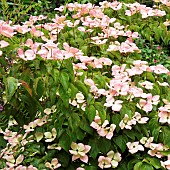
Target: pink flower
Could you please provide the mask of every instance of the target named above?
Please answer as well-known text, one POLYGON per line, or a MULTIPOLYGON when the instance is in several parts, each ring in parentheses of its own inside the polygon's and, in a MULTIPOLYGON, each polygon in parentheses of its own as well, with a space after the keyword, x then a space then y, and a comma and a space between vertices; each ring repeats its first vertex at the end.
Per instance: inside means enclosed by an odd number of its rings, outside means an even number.
POLYGON ((48 119, 48 116, 46 114, 44 117, 36 119, 33 121, 39 126, 41 126, 47 123, 48 119))
POLYGON ((112 106, 112 110, 115 111, 119 112, 121 110, 123 101, 119 100, 117 100, 117 102, 116 100, 112 106))
POLYGON ((104 137, 105 135, 107 139, 111 139, 113 137, 113 133, 116 127, 116 125, 115 124, 111 124, 109 128, 109 126, 107 127, 106 127, 109 123, 108 119, 107 121, 106 119, 103 124, 101 125, 103 126, 99 126, 98 130, 97 128, 97 132, 100 136, 104 137))
POLYGON ((115 101, 112 95, 105 96, 108 97, 106 99, 106 103, 103 105, 107 107, 112 107, 112 110, 115 111, 120 111, 121 110, 123 101, 121 100, 117 100, 115 101))
POLYGON ((56 158, 52 159, 51 163, 47 162, 46 161, 45 166, 51 169, 52 170, 54 170, 60 167, 61 165, 58 161, 58 160, 59 159, 56 158))
POLYGON ((98 166, 102 169, 106 168, 110 168, 112 165, 111 166, 111 161, 112 159, 108 157, 100 156, 98 159, 98 166))
POLYGON ((95 115, 95 120, 89 125, 98 131, 99 129, 100 131, 100 128, 101 120, 99 116, 99 122, 96 118, 96 117, 95 115))
POLYGON ((10 38, 15 34, 17 33, 14 32, 14 28, 5 22, 1 20, 0 23, 0 34, 1 34, 5 36, 10 38))
POLYGON ((146 122, 150 119, 147 117, 142 117, 140 113, 136 112, 135 113, 134 117, 133 115, 133 120, 137 121, 138 123, 143 124, 148 123, 146 122))
POLYGON ((84 94, 83 96, 82 92, 80 92, 76 94, 76 99, 77 103, 84 103, 85 102, 84 98, 84 94))
POLYGON ((18 32, 22 34, 24 34, 30 31, 32 29, 28 28, 28 25, 24 25, 20 26, 21 25, 16 25, 15 27, 18 32))
POLYGON ((44 35, 44 33, 42 31, 38 30, 33 26, 32 25, 30 32, 33 36, 38 37, 40 37, 44 35))
POLYGON ((82 143, 77 143, 79 144, 72 142, 71 147, 73 149, 68 151, 73 155, 72 157, 72 161, 76 161, 74 160, 79 159, 82 161, 86 163, 88 162, 88 156, 85 154, 88 153, 90 151, 91 147, 92 146, 86 145, 85 145, 82 143))
POLYGON ((24 52, 20 47, 18 50, 18 56, 22 59, 27 61, 28 60, 33 60, 37 57, 36 56, 33 50, 26 50, 24 54, 24 52))
POLYGON ((136 120, 131 120, 127 114, 126 113, 124 117, 122 121, 121 119, 121 122, 119 124, 120 128, 122 129, 126 128, 124 129, 130 129, 131 130, 132 129, 132 125, 135 124, 136 124, 136 120))
POLYGON ((108 157, 112 159, 111 162, 112 168, 116 168, 117 167, 119 162, 120 162, 122 158, 121 159, 121 155, 119 152, 115 153, 115 152, 111 150, 111 152, 110 150, 107 154, 108 157))
POLYGON ((140 140, 140 142, 142 145, 143 143, 146 148, 150 148, 151 144, 151 141, 152 143, 154 138, 152 137, 146 138, 148 137, 142 137, 140 140))
POLYGON ((140 99, 139 104, 137 102, 137 107, 143 110, 148 113, 149 112, 151 111, 153 107, 152 108, 152 103, 147 101, 143 99, 140 99))
POLYGON ((114 10, 120 10, 121 9, 123 4, 119 2, 115 1, 111 3, 110 2, 109 7, 112 8, 114 10))
POLYGON ((124 27, 125 26, 121 26, 119 22, 115 22, 117 23, 114 23, 114 27, 117 29, 123 29, 124 27))
POLYGON ((159 112, 158 116, 160 117, 159 122, 163 123, 167 123, 170 124, 170 113, 165 111, 160 111, 162 112, 159 112))
POLYGON ((153 89, 153 83, 152 83, 148 81, 145 81, 140 83, 139 81, 139 85, 140 85, 145 88, 148 89, 153 89))
POLYGON ((31 132, 35 130, 33 129, 37 126, 35 122, 31 122, 27 125, 24 125, 23 127, 25 130, 25 132, 31 132))
POLYGON ((143 146, 138 143, 140 142, 129 142, 126 144, 129 150, 129 152, 133 154, 139 151, 144 151, 144 147, 143 146))
POLYGON ((159 65, 155 66, 150 66, 151 70, 157 74, 168 73, 169 73, 169 70, 162 65, 159 65))
POLYGON ((148 151, 148 154, 152 156, 155 156, 159 158, 163 157, 162 153, 160 151, 168 150, 165 148, 167 147, 163 147, 165 146, 161 143, 158 144, 154 143, 150 143, 149 147, 150 147, 151 150, 148 151))
POLYGON ((51 141, 55 140, 56 136, 57 136, 57 132, 55 128, 54 129, 53 127, 52 132, 44 132, 44 135, 46 139, 45 142, 53 142, 51 141))

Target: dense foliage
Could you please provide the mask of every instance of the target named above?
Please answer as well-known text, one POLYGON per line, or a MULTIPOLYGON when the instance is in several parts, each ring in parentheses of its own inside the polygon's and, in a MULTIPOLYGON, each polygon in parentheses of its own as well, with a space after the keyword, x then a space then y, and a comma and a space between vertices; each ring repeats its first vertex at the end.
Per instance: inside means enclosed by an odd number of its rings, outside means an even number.
POLYGON ((21 22, 5 20, 0 20, 0 91, 1 95, 0 102, 0 169, 13 170, 27 169, 32 170, 41 169, 95 170, 100 169, 137 170, 170 169, 170 86, 170 62, 167 49, 170 39, 169 21, 170 17, 170 2, 163 0, 159 2, 155 2, 156 6, 148 7, 139 3, 107 2, 100 2, 99 6, 88 3, 84 4, 74 3, 69 3, 56 9, 51 15, 30 16, 28 20, 21 22))

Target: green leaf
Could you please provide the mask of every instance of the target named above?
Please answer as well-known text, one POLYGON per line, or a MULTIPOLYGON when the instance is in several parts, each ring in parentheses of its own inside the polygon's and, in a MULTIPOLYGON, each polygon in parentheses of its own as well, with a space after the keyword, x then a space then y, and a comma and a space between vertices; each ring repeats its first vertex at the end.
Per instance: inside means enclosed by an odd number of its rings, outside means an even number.
POLYGON ((96 110, 94 106, 92 105, 88 106, 90 107, 86 107, 86 113, 87 117, 90 122, 91 123, 94 119, 96 115, 96 110))
POLYGON ((70 147, 72 141, 71 140, 70 136, 65 132, 64 132, 59 139, 59 145, 66 151, 68 151, 70 147))
POLYGON ((157 142, 159 135, 161 127, 160 125, 159 127, 155 127, 155 129, 153 129, 152 133, 152 137, 153 136, 155 141, 157 142))
POLYGON ((6 87, 7 93, 7 99, 9 102, 17 89, 18 80, 13 77, 8 77, 6 81, 6 85, 5 83, 6 87))
POLYGON ((54 88, 53 86, 50 90, 50 95, 51 105, 54 105, 56 100, 56 93, 57 89, 55 85, 54 88))
POLYGON ((38 169, 45 169, 47 167, 43 164, 45 163, 41 163, 38 165, 38 169))
MULTIPOLYGON (((1 127, 3 131, 4 130, 7 128, 8 124, 9 116, 11 115, 7 114, 5 113, 7 112, 0 112, 0 129, 1 127)), ((1 146, 1 142, 0 140, 0 144, 1 146)), ((2 141, 2 143, 3 143, 3 142, 2 141)))
POLYGON ((114 143, 120 148, 123 153, 126 149, 126 145, 127 141, 128 141, 126 136, 124 135, 120 135, 117 137, 113 138, 114 143))
POLYGON ((166 126, 163 126, 162 128, 163 138, 163 142, 165 146, 170 147, 170 128, 166 126))
POLYGON ((115 113, 112 117, 112 123, 116 125, 116 132, 119 132, 120 128, 119 124, 121 120, 121 118, 119 114, 115 113))
POLYGON ((148 157, 146 158, 152 166, 155 166, 153 167, 157 169, 161 168, 161 164, 159 159, 152 157, 148 157))
POLYGON ((83 130, 82 130, 79 128, 77 128, 75 132, 76 132, 76 136, 78 140, 82 141, 86 135, 83 130))
POLYGON ((98 102, 94 102, 96 103, 94 104, 96 109, 96 111, 97 109, 102 122, 104 122, 105 119, 106 121, 106 111, 105 111, 103 106, 102 103, 98 102))
POLYGON ((97 170, 99 169, 95 166, 88 166, 84 168, 87 170, 97 170))
POLYGON ((78 114, 76 113, 71 113, 69 118, 68 119, 69 125, 74 132, 79 126, 80 124, 80 118, 78 114))
POLYGON ((85 85, 85 84, 78 80, 78 81, 75 82, 75 84, 79 90, 80 91, 86 96, 88 96, 88 91, 86 86, 85 85))
POLYGON ((74 99, 77 93, 78 93, 78 89, 76 88, 74 84, 70 83, 69 87, 71 90, 71 97, 70 95, 71 99, 74 99))
POLYGON ((159 87, 155 82, 153 88, 151 91, 152 95, 160 95, 160 88, 159 87))
POLYGON ((43 79, 40 77, 39 77, 35 79, 34 84, 34 89, 38 99, 40 99, 42 96, 44 92, 45 86, 43 79))
POLYGON ((69 76, 71 81, 74 82, 74 76, 73 65, 71 61, 69 60, 71 59, 67 59, 66 61, 65 59, 65 64, 64 64, 66 69, 68 70, 69 76))
POLYGON ((40 70, 42 74, 46 74, 47 70, 46 66, 45 65, 45 61, 41 60, 40 63, 40 70))
POLYGON ((146 72, 142 75, 145 76, 147 80, 153 82, 154 84, 155 80, 155 79, 151 72, 146 72))
POLYGON ((63 70, 62 70, 60 74, 60 82, 62 85, 65 91, 67 91, 67 90, 69 86, 69 77, 67 73, 63 70))
POLYGON ((96 139, 98 138, 90 138, 89 141, 89 143, 88 143, 91 147, 91 149, 89 153, 92 158, 96 159, 97 156, 100 151, 100 142, 96 139))
POLYGON ((112 148, 110 148, 111 146, 111 141, 105 138, 101 138, 100 141, 101 141, 100 144, 101 151, 105 154, 112 148))
POLYGON ((129 161, 128 164, 127 168, 128 170, 132 170, 134 168, 134 164, 137 164, 139 161, 140 163, 140 161, 136 159, 133 159, 129 161))
MULTIPOLYGON (((66 92, 62 86, 60 86, 59 89, 59 93, 61 98, 63 102, 63 105, 67 108, 69 105, 69 96, 70 98, 69 94, 69 90, 67 91, 66 92)), ((53 95, 55 96, 54 93, 53 95)))
POLYGON ((93 130, 90 126, 88 121, 84 116, 82 117, 81 118, 80 128, 86 132, 92 135, 93 134, 93 130))
POLYGON ((1 151, 3 147, 4 149, 7 143, 5 139, 4 140, 3 136, 0 136, 0 151, 1 151))
POLYGON ((58 157, 59 162, 62 164, 62 167, 67 167, 69 163, 70 157, 70 153, 69 155, 66 151, 62 150, 61 150, 58 157))
POLYGON ((166 150, 168 151, 160 151, 160 152, 162 155, 166 156, 170 155, 170 150, 166 150))
POLYGON ((140 166, 141 170, 154 170, 154 168, 152 167, 153 166, 146 163, 142 163, 141 168, 140 166))
POLYGON ((51 72, 53 68, 51 63, 52 62, 48 63, 47 62, 46 67, 48 74, 51 74, 51 72))
POLYGON ((126 109, 127 109, 125 105, 123 104, 121 109, 120 112, 121 118, 125 118, 124 117, 126 113, 126 109))
POLYGON ((0 57, 0 64, 4 67, 8 66, 7 65, 7 62, 5 58, 6 57, 0 57))
POLYGON ((134 130, 127 130, 125 128, 123 132, 127 135, 125 136, 128 136, 130 139, 135 140, 135 135, 134 130))
POLYGON ((135 170, 143 170, 141 168, 142 162, 139 162, 135 164, 134 169, 135 170))
POLYGON ((54 68, 51 72, 51 74, 56 84, 58 81, 59 77, 59 73, 58 69, 54 68))
POLYGON ((91 94, 88 94, 86 102, 87 102, 87 105, 94 104, 95 99, 94 98, 91 94))
POLYGON ((33 156, 37 154, 37 153, 40 154, 40 145, 38 144, 29 144, 31 145, 27 146, 26 150, 31 154, 28 155, 33 156))

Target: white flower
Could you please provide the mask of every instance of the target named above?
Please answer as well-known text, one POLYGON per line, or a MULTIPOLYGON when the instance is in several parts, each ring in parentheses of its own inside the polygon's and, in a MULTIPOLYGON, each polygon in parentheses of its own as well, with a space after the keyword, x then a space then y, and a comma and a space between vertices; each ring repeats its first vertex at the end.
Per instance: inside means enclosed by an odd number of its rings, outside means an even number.
POLYGON ((144 147, 143 146, 138 143, 140 142, 129 142, 126 144, 129 150, 129 152, 133 154, 139 151, 140 149, 140 151, 144 151, 144 147))

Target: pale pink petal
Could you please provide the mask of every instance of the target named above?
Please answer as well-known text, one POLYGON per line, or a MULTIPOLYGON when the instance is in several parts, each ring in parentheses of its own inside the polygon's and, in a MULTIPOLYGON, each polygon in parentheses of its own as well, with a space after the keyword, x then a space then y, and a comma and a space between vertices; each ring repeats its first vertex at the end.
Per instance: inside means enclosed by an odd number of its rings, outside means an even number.
POLYGON ((86 155, 82 157, 80 157, 80 160, 86 163, 88 162, 88 156, 86 155))
POLYGON ((74 161, 80 158, 80 156, 78 155, 73 155, 72 157, 72 161, 74 161))
POLYGON ((71 147, 74 151, 75 150, 78 148, 78 144, 77 144, 74 142, 72 142, 71 147))

